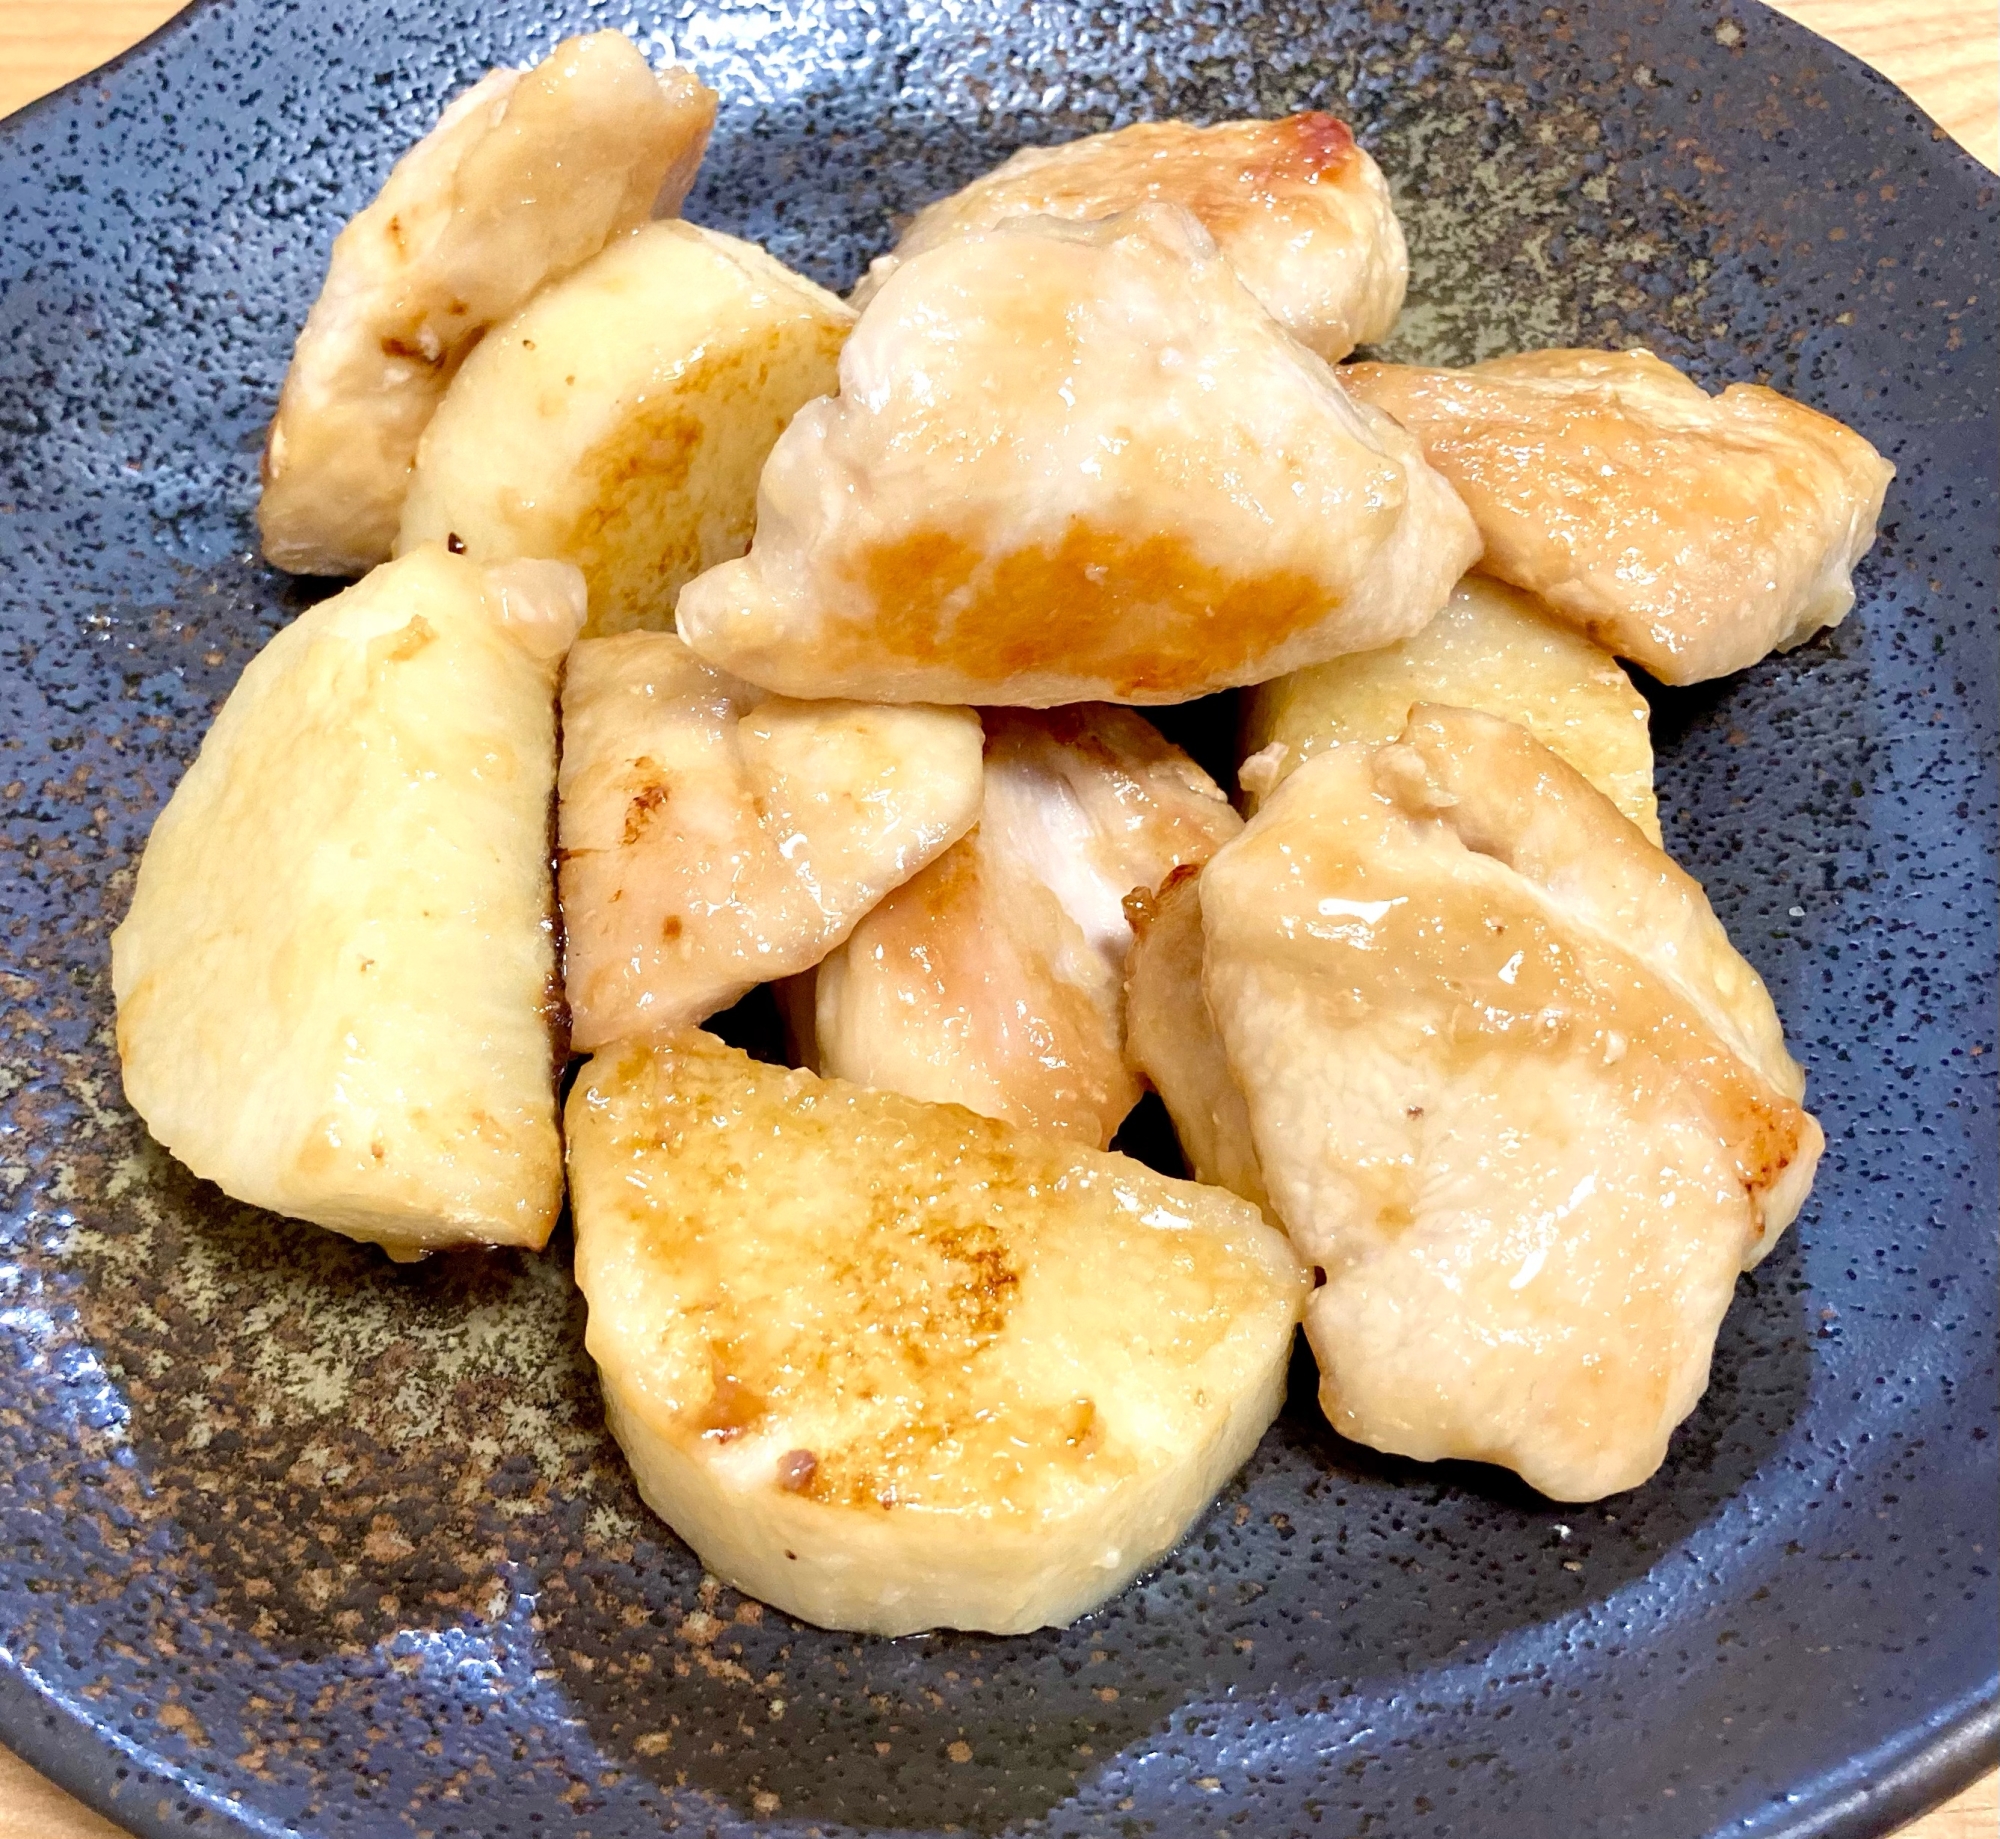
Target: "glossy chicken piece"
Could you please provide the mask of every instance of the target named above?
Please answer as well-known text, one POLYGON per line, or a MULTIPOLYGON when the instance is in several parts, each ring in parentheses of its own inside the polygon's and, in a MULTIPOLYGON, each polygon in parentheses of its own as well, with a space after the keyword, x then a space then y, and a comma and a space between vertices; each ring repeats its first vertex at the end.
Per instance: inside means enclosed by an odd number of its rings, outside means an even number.
POLYGON ((1538 595, 1580 631, 1668 683, 1685 684, 1736 671, 1842 620, 1853 604, 1852 567, 1871 546, 1892 468, 1863 438, 1832 419, 1758 386, 1732 385, 1716 397, 1645 351, 1556 350, 1525 353, 1450 372, 1371 364, 1342 367, 1339 376, 1351 395, 1396 417, 1470 507, 1485 543, 1482 571, 1538 595))
POLYGON ((129 913, 111 940, 118 1044, 127 1098, 166 1149, 233 1197, 383 1246, 399 1259, 467 1243, 541 1246, 562 1210, 563 1182, 555 1087, 563 1050, 547 822, 556 769, 556 677, 585 610, 581 579, 564 565, 530 561, 487 571, 432 547, 387 565, 283 627, 243 673, 148 839, 129 913))
POLYGON ((530 71, 494 70, 450 105, 431 132, 398 162, 380 193, 335 239, 324 287, 299 337, 267 443, 259 521, 267 559, 294 572, 353 575, 390 556, 420 436, 460 364, 489 327, 509 316, 546 282, 567 273, 656 211, 673 215, 693 182, 714 120, 716 96, 679 68, 655 76, 628 38, 606 31, 567 40, 530 71))
POLYGON ((677 625, 694 649, 716 665, 783 693, 1043 706, 1078 701, 1173 702, 1407 636, 1433 615, 1478 549, 1469 516, 1392 421, 1355 408, 1319 360, 1287 336, 1245 290, 1199 224, 1181 208, 1152 205, 1094 225, 1027 220, 946 242, 902 264, 868 307, 840 356, 840 396, 807 405, 781 436, 761 477, 757 533, 748 557, 713 569, 682 592, 677 625))
POLYGON ((1822 1142, 1765 990, 1726 939, 1699 888, 1570 768, 1516 726, 1468 711, 1419 706, 1399 743, 1332 750, 1291 777, 1201 877, 1205 992, 1247 1107, 1262 1175, 1296 1247, 1326 1274, 1307 1311, 1327 1417, 1344 1435, 1405 1456, 1499 1461, 1557 1499, 1592 1499, 1643 1482, 1705 1387, 1713 1342, 1739 1270, 1761 1258, 1804 1201, 1822 1142))
POLYGON ((1604 792, 1655 844, 1660 841, 1647 703, 1612 656, 1555 617, 1532 597, 1476 573, 1460 582, 1445 610, 1417 635, 1392 646, 1315 666, 1258 687, 1245 698, 1243 787, 1253 803, 1309 758, 1333 745, 1386 742, 1400 734, 1413 704, 1427 702, 1476 709, 1517 722, 1604 792))
POLYGON ((864 302, 896 264, 955 237, 1029 215, 1089 222, 1150 202, 1185 206, 1203 223, 1244 284, 1291 334, 1331 363, 1392 331, 1409 279, 1406 246, 1383 175, 1344 122, 1324 113, 1306 112, 1275 120, 1237 120, 1205 128, 1178 121, 1143 123, 1055 146, 1022 149, 989 174, 919 212, 889 258, 881 259, 855 298, 864 302))
POLYGON ((576 644, 563 688, 564 743, 559 786, 560 884, 574 1045, 586 1051, 635 1033, 688 1026, 734 1001, 758 983, 809 969, 880 899, 961 837, 977 817, 981 791, 981 726, 970 710, 775 699, 703 666, 673 634, 637 633, 576 644))
POLYGON ((587 1348, 599 1367, 610 1422, 643 1494, 719 1578, 790 1614, 825 1625, 895 1636, 938 1626, 1012 1632, 1068 1623, 1163 1557, 1253 1448, 1279 1406, 1305 1278, 1285 1238, 1230 1195, 1158 1176, 1137 1163, 942 1107, 761 1064, 692 1031, 624 1045, 590 1062, 573 1090, 566 1115, 578 1282, 588 1302, 587 1348))
POLYGON ((1135 940, 1126 965, 1126 1052, 1128 1061, 1159 1094, 1170 1115, 1185 1162, 1196 1180, 1228 1189, 1268 1212, 1270 1206, 1256 1152, 1247 1105, 1208 1007, 1203 985, 1203 942, 1198 869, 1177 868, 1151 903, 1135 903, 1135 940))
POLYGON ((916 1097, 951 1102, 1034 1129, 1106 1146, 1141 1092, 1123 1054, 1122 983, 1132 937, 1131 908, 1181 864, 1204 862, 1241 824, 1213 782, 1138 715, 1106 705, 1036 715, 988 711, 984 803, 977 831, 875 909, 819 968, 815 1000, 817 1064, 828 1074, 916 1097))

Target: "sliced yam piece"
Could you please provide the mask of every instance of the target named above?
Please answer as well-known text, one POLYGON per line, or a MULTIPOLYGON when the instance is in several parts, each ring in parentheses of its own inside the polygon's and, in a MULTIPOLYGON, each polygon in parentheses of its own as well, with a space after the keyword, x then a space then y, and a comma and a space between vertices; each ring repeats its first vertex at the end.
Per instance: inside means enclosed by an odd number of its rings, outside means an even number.
POLYGON ((977 1116, 761 1064, 696 1031, 625 1044, 589 1063, 567 1111, 578 1281, 588 1301, 587 1345, 601 1372, 610 1422, 647 1500, 719 1577, 788 1613, 824 1625, 893 1636, 941 1626, 1009 1633, 1065 1623, 1099 1604, 1168 1551, 1252 1449, 1279 1406, 1304 1278, 1284 1238, 1235 1198, 977 1116))
POLYGON ((758 984, 812 967, 883 897, 947 849, 976 821, 981 797, 981 727, 971 710, 777 699, 704 666, 674 634, 636 633, 577 643, 564 683, 559 835, 567 985, 575 1046, 590 1051, 630 1034, 685 1027, 726 1006, 758 984))
POLYGON ((1296 1248, 1326 1274, 1306 1314, 1328 1418, 1343 1435, 1408 1456, 1498 1461, 1558 1499, 1593 1499, 1643 1482, 1706 1386, 1713 1344, 1739 1270, 1759 1259, 1803 1202, 1822 1143, 1760 981, 1730 948, 1699 889, 1572 769, 1518 727, 1472 711, 1418 707, 1398 743, 1335 748, 1298 770, 1201 876, 1204 991, 1248 1111, 1261 1174, 1296 1248))
POLYGON ((1180 121, 1143 123, 1054 146, 1021 149, 988 175, 917 213, 891 257, 880 260, 855 298, 861 303, 897 263, 953 238, 1025 215, 1092 221, 1150 202, 1185 206, 1200 220, 1247 288, 1289 332, 1329 362, 1338 362, 1358 345, 1387 338, 1402 307, 1408 279, 1407 249, 1384 176, 1345 123, 1325 113, 1305 112, 1274 120, 1237 120, 1202 128, 1180 121))
POLYGON ((559 557, 580 566, 590 587, 590 635, 671 627, 678 593, 697 573, 745 552, 754 525, 758 477, 771 448, 798 408, 836 388, 838 354, 855 316, 847 305, 746 242, 680 221, 653 223, 615 241, 488 336, 467 361, 425 432, 403 516, 400 545, 457 538, 472 558, 559 557))
POLYGON ((1477 709, 1520 724, 1606 794, 1656 845, 1660 840, 1647 703, 1613 657, 1529 596, 1479 574, 1461 580, 1444 610, 1422 631, 1398 644, 1312 667, 1257 687, 1245 700, 1244 749, 1267 762, 1254 771, 1246 759, 1244 787, 1251 804, 1305 760, 1335 744, 1388 742, 1400 735, 1413 705, 1425 702, 1477 709))
POLYGON ((259 518, 266 558, 297 573, 357 574, 390 556, 421 435, 458 367, 489 328, 507 318, 545 283, 567 273, 656 211, 675 214, 694 179, 713 124, 717 97, 681 68, 655 75, 623 34, 607 31, 565 41, 530 71, 495 70, 450 105, 434 129, 397 163, 379 195, 336 238, 324 287, 300 334, 267 443, 259 518))
POLYGON ((150 835, 130 911, 111 942, 118 1043, 127 1097, 165 1148, 234 1197, 409 1255, 465 1243, 542 1246, 563 1204, 555 1080, 563 1056, 549 834, 556 765, 555 676, 584 612, 582 582, 564 565, 524 563, 489 571, 431 548, 381 568, 285 627, 247 668, 150 835))
POLYGON ((1129 1064, 1157 1091, 1168 1112, 1187 1166, 1197 1181, 1226 1188, 1268 1212, 1271 1208, 1258 1161, 1247 1105, 1229 1065, 1222 1038, 1209 1011, 1203 985, 1203 943, 1198 868, 1177 868, 1151 903, 1141 906, 1126 975, 1126 1055, 1129 1064))
POLYGON ((1357 411, 1319 359, 1287 335, 1244 288, 1199 223, 1180 206, 1149 205, 1093 225, 1028 218, 945 242, 902 263, 873 299, 840 356, 840 395, 806 406, 775 445, 760 482, 757 530, 748 556, 701 575, 681 593, 678 628, 711 663, 782 693, 1035 706, 1087 701, 1170 703, 1393 641, 1425 624, 1478 552, 1469 516, 1392 420, 1357 411))
POLYGON ((1737 671, 1841 621, 1854 603, 1851 570, 1872 544, 1893 466, 1843 424, 1760 386, 1733 384, 1715 397, 1650 353, 1558 349, 1524 353, 1449 372, 1370 363, 1343 367, 1337 375, 1352 396, 1396 417, 1465 500, 1485 542, 1481 570, 1539 596, 1582 633, 1667 683, 1686 684, 1737 671))
POLYGON ((1132 939, 1131 908, 1183 863, 1200 864, 1241 828, 1241 821, 1206 774, 1132 710, 1087 705, 1043 714, 998 709, 988 713, 983 803, 977 831, 876 908, 819 968, 814 1005, 815 1043, 794 1042, 821 1071, 868 1086, 956 1104, 1030 1128, 1106 1147, 1142 1091, 1123 1051, 1122 982, 1132 939))

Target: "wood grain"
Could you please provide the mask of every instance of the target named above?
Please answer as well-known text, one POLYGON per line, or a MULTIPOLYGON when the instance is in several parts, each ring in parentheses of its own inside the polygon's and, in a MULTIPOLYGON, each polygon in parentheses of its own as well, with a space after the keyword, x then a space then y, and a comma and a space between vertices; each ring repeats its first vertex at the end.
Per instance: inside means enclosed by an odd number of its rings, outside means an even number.
MULTIPOLYGON (((2000 167, 2000 36, 1991 4, 1967 4, 1967 0, 1772 0, 1779 10, 1843 46, 1900 84, 1946 130, 1990 167, 2000 167)), ((182 0, 72 0, 66 5, 34 0, 0 0, 0 117, 88 71, 140 40, 179 10, 182 0)), ((0 1747, 0 1839, 126 1839, 123 1834, 0 1747)), ((1992 1776, 1904 1830, 1896 1839, 1993 1839, 2000 1828, 2000 1776, 1992 1776)))
POLYGON ((2000 29, 1993 6, 1962 0, 1767 0, 1775 9, 1829 38, 1903 87, 1935 121, 1989 167, 2000 168, 2000 29))
POLYGON ((61 4, 43 0, 0 0, 0 117, 95 68, 142 39, 179 11, 187 0, 70 0, 61 4))

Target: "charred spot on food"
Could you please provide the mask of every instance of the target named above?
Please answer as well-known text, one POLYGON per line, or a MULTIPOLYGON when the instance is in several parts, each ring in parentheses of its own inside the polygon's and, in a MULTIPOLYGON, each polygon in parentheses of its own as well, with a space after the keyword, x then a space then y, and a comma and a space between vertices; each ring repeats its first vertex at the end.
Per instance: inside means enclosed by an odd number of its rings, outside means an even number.
POLYGON ((647 775, 628 801, 621 838, 622 845, 629 847, 639 842, 656 812, 666 805, 671 795, 670 783, 661 774, 657 763, 648 756, 643 756, 633 763, 640 774, 647 775))
POLYGON ((768 1407, 764 1396, 727 1371, 717 1370, 710 1397, 698 1420, 699 1433, 703 1438, 721 1442, 730 1441, 762 1420, 768 1407))
POLYGON ((1158 910, 1156 896, 1152 890, 1143 886, 1136 886, 1121 897, 1121 909, 1128 924, 1137 931, 1156 917, 1158 910))
POLYGON ((779 1458, 777 1465, 777 1479, 779 1487, 788 1493, 803 1493, 809 1491, 818 1469, 818 1458, 811 1450, 800 1448, 788 1451, 779 1458))
POLYGON ((433 369, 441 367, 445 360, 445 350, 434 337, 428 335, 415 344, 395 335, 385 335, 379 342, 383 356, 424 365, 433 369))
POLYGON ((415 657, 437 639, 437 631, 421 614, 412 617, 395 636, 395 642, 384 653, 385 660, 392 663, 406 662, 415 657))

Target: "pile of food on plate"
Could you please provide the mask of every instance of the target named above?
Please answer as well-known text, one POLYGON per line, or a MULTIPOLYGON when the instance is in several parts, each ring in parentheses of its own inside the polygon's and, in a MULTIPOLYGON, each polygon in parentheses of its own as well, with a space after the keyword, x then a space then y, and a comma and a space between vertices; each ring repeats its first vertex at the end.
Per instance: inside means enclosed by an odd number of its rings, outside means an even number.
POLYGON ((1588 1501, 1643 1482, 1701 1393, 1732 1285, 1800 1211, 1823 1143, 1768 993, 1659 838, 1645 704, 1617 658, 1678 684, 1743 669, 1843 618, 1893 469, 1857 434, 1760 386, 1709 393, 1645 351, 1536 350, 1454 371, 1341 360, 1393 327, 1407 258, 1383 174, 1336 119, 1144 124, 1015 157, 919 215, 845 302, 745 242, 680 220, 717 98, 605 32, 468 90, 338 239, 271 424, 259 523, 275 564, 360 579, 282 630, 245 672, 152 833, 113 956, 125 1090, 161 1144, 231 1195, 413 1257, 460 1244, 543 1246, 567 1201, 610 1422, 648 1500, 722 1578, 810 1621, 877 1632, 1060 1624, 1101 1602, 1170 1549, 1270 1424, 1302 1319, 1332 1426, 1377 1450, 1501 1463, 1553 1498, 1588 1501), (1238 803, 1135 710, 1242 690, 1238 803), (775 985, 796 1068, 755 1062, 700 1027, 758 985, 775 985), (1164 1100, 1195 1180, 1169 1179, 1108 1147, 1148 1087, 1164 1100))

